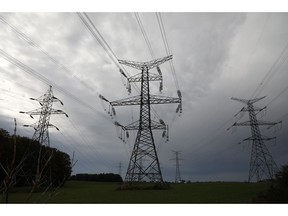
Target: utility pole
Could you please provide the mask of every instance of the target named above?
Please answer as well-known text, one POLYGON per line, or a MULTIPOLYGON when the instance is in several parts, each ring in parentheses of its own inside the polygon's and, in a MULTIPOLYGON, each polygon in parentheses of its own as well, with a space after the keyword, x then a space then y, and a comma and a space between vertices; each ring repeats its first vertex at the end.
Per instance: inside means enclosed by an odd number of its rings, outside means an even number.
POLYGON ((151 104, 160 104, 179 103, 177 110, 181 112, 182 108, 181 101, 182 99, 180 90, 177 91, 179 97, 177 98, 154 95, 150 93, 149 81, 160 81, 160 92, 162 89, 162 73, 159 67, 160 64, 172 59, 172 55, 157 59, 147 62, 138 62, 122 60, 118 60, 119 63, 136 69, 141 71, 140 73, 128 78, 124 73, 120 71, 127 78, 130 87, 131 82, 141 82, 141 90, 140 95, 110 102, 105 98, 99 94, 100 98, 108 102, 112 106, 112 110, 117 106, 140 105, 140 111, 139 120, 132 123, 126 126, 124 126, 115 121, 115 125, 120 127, 127 132, 130 130, 138 130, 125 178, 125 182, 131 183, 134 182, 138 182, 146 180, 150 181, 163 183, 163 180, 158 157, 156 150, 152 130, 162 130, 166 131, 167 127, 163 120, 159 120, 159 122, 151 120, 151 104), (158 74, 148 72, 155 67, 157 68, 158 74))
POLYGON ((181 151, 175 151, 173 150, 171 151, 175 153, 175 158, 170 160, 175 160, 176 162, 175 167, 176 165, 175 179, 175 183, 180 183, 182 179, 181 178, 180 171, 180 167, 179 160, 184 160, 180 158, 179 157, 180 153, 181 155, 181 151))
POLYGON ((252 151, 251 155, 248 182, 250 182, 255 175, 257 181, 263 180, 264 178, 269 179, 274 179, 275 173, 279 170, 273 158, 264 142, 264 141, 268 141, 276 138, 277 137, 263 137, 260 130, 259 126, 273 126, 281 122, 269 122, 257 120, 257 114, 267 107, 261 108, 256 108, 252 105, 265 97, 266 96, 258 98, 248 100, 244 99, 240 99, 232 97, 231 99, 246 104, 247 106, 242 108, 235 116, 239 113, 247 111, 249 114, 249 121, 239 123, 235 122, 231 127, 236 126, 250 126, 252 136, 245 139, 242 141, 252 141, 252 151))

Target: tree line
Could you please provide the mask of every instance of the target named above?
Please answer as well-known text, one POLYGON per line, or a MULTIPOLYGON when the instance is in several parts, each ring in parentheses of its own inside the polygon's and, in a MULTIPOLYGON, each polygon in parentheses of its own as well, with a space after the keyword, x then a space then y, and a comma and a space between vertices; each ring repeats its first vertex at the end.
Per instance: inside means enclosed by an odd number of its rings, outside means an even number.
POLYGON ((109 173, 94 174, 80 173, 82 174, 78 174, 71 176, 70 180, 87 181, 105 182, 123 182, 122 178, 119 174, 109 173))
POLYGON ((72 170, 70 157, 67 153, 62 152, 57 149, 42 145, 38 142, 26 137, 11 135, 4 129, 0 128, 0 181, 2 189, 9 186, 26 186, 42 186, 46 187, 48 186, 57 187, 62 186, 71 175, 72 170))

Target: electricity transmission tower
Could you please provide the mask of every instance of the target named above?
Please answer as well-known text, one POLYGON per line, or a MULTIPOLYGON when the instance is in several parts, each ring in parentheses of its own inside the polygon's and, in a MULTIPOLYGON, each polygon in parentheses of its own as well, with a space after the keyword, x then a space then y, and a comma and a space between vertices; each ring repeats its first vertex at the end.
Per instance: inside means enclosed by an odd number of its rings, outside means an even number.
MULTIPOLYGON (((34 159, 37 162, 37 166, 36 170, 35 179, 33 180, 35 185, 39 184, 42 180, 42 174, 44 170, 47 166, 51 160, 53 156, 53 151, 48 155, 42 153, 43 146, 50 147, 50 142, 48 128, 50 127, 54 127, 59 130, 55 125, 50 124, 50 116, 53 114, 65 114, 67 118, 69 116, 65 112, 61 110, 57 110, 52 108, 53 102, 59 102, 63 105, 62 101, 57 98, 53 95, 52 86, 49 86, 48 91, 42 96, 36 99, 34 98, 29 98, 32 100, 38 101, 41 106, 41 108, 31 111, 26 112, 20 111, 20 113, 30 114, 30 117, 34 119, 33 115, 40 115, 38 122, 31 125, 24 125, 24 127, 33 127, 35 131, 32 138, 32 141, 37 141, 40 145, 37 159, 35 154, 34 159)), ((52 182, 51 167, 50 169, 50 182, 52 182)))
POLYGON ((52 86, 50 86, 47 92, 42 96, 36 99, 35 98, 31 98, 29 99, 38 101, 41 106, 41 108, 31 111, 26 112, 20 111, 20 113, 30 114, 30 117, 34 119, 33 115, 38 115, 40 116, 38 122, 31 125, 24 125, 24 127, 32 127, 36 130, 35 131, 31 140, 38 141, 41 145, 50 147, 50 142, 48 130, 49 127, 54 127, 58 130, 59 130, 57 127, 52 124, 50 124, 50 116, 53 114, 62 114, 66 115, 67 118, 68 116, 65 112, 61 110, 57 110, 52 108, 53 102, 60 102, 62 106, 63 105, 62 101, 57 98, 53 95, 52 86))
POLYGON ((181 178, 180 171, 180 167, 179 160, 184 160, 180 158, 179 159, 180 151, 173 151, 173 150, 171 151, 175 153, 175 158, 170 160, 175 160, 176 162, 175 166, 176 166, 175 181, 175 183, 180 183, 182 179, 181 178))
POLYGON ((252 136, 245 139, 242 141, 252 141, 252 151, 250 161, 250 165, 248 182, 250 182, 255 175, 258 182, 266 177, 266 179, 274 179, 275 173, 279 170, 269 151, 267 147, 263 141, 267 141, 277 138, 275 137, 262 137, 259 126, 273 126, 281 122, 269 122, 257 120, 257 114, 267 107, 261 108, 256 108, 252 105, 265 97, 266 96, 258 98, 248 100, 235 98, 233 96, 231 99, 245 104, 248 106, 242 108, 239 113, 242 112, 248 111, 249 115, 249 121, 239 123, 235 122, 232 126, 250 126, 251 130, 252 136))
POLYGON ((99 94, 100 98, 110 103, 112 109, 117 106, 140 105, 140 111, 139 120, 136 121, 126 126, 122 126, 117 122, 114 123, 127 132, 129 130, 138 130, 137 134, 125 178, 125 182, 129 182, 129 183, 142 181, 146 180, 154 182, 163 182, 163 180, 158 157, 156 150, 152 130, 166 130, 167 127, 163 120, 159 120, 159 122, 151 120, 151 109, 150 105, 155 104, 159 104, 180 103, 176 111, 182 110, 181 101, 182 98, 179 89, 177 92, 179 97, 177 98, 154 95, 150 94, 149 81, 160 81, 160 92, 162 85, 162 73, 159 67, 160 64, 172 59, 172 55, 157 59, 147 62, 138 62, 122 60, 118 60, 119 63, 136 69, 141 71, 140 73, 128 78, 127 79, 129 83, 134 82, 141 82, 141 91, 140 95, 110 102, 105 98, 99 94), (150 70, 156 67, 157 68, 158 74, 151 73, 150 70))

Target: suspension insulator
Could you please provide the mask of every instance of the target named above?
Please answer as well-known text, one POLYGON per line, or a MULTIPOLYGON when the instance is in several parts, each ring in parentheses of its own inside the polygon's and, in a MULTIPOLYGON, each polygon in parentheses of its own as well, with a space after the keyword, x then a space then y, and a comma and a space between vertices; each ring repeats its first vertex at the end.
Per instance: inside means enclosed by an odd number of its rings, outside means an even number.
POLYGON ((111 112, 110 113, 111 107, 109 104, 108 112, 109 116, 111 112))
POLYGON ((165 126, 165 122, 161 119, 159 119, 159 122, 163 125, 165 126))
POLYGON ((181 98, 182 98, 182 95, 180 90, 177 90, 178 97, 181 98))
POLYGON ((114 123, 116 126, 120 126, 120 127, 122 126, 118 123, 120 122, 115 121, 114 123))
POLYGON ((180 103, 177 108, 176 111, 177 114, 179 112, 180 115, 182 112, 182 104, 180 103))
POLYGON ((126 137, 129 138, 129 133, 130 132, 126 131, 126 137))
POLYGON ((119 70, 122 75, 127 78, 127 77, 123 70, 120 68, 119 70))
POLYGON ((165 137, 166 135, 166 130, 164 130, 162 134, 162 137, 165 137))
POLYGON ((112 112, 114 116, 116 116, 116 112, 114 107, 112 107, 112 112))
POLYGON ((105 97, 100 94, 99 93, 99 98, 107 102, 109 102, 105 97))
POLYGON ((176 113, 178 113, 180 109, 180 104, 179 104, 176 110, 176 113))
POLYGON ((169 140, 169 131, 168 124, 166 128, 168 129, 166 129, 167 131, 167 137, 166 142, 170 141, 169 140))
POLYGON ((161 77, 162 75, 162 73, 159 66, 156 67, 158 72, 161 77))
POLYGON ((162 92, 163 88, 163 81, 160 82, 159 91, 162 92))
POLYGON ((128 87, 127 90, 128 88, 128 93, 131 94, 131 85, 132 84, 128 83, 128 87))

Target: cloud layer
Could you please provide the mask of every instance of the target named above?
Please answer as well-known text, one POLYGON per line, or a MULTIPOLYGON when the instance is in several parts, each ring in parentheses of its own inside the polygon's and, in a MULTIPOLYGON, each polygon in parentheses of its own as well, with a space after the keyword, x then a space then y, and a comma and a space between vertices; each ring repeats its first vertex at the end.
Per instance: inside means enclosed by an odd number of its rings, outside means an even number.
MULTIPOLYGON (((181 151, 181 173, 183 179, 194 181, 226 180, 241 181, 247 180, 250 160, 251 143, 236 144, 251 135, 249 127, 240 127, 232 135, 227 129, 236 121, 248 121, 247 114, 240 120, 233 116, 245 105, 229 99, 233 97, 246 98, 268 96, 254 105, 261 107, 268 105, 266 114, 260 120, 275 121, 283 120, 281 131, 263 129, 263 134, 270 136, 277 136, 277 143, 266 143, 279 167, 287 162, 288 149, 287 144, 287 85, 288 81, 287 66, 288 51, 286 47, 288 32, 286 25, 288 18, 288 13, 161 13, 179 84, 183 97, 183 113, 179 118, 175 113, 176 105, 168 105, 152 106, 158 115, 170 126, 170 142, 159 144, 161 133, 154 133, 163 174, 165 180, 173 180, 175 175, 175 162, 172 150, 181 151)), ((117 136, 117 131, 111 119, 104 109, 106 105, 99 100, 98 94, 102 94, 111 101, 127 97, 126 82, 121 76, 117 67, 109 56, 87 30, 76 13, 2 13, 3 20, 0 24, 0 49, 23 63, 75 97, 74 99, 55 87, 54 94, 64 102, 64 106, 55 103, 55 108, 63 109, 69 116, 69 120, 64 116, 51 116, 51 123, 60 128, 60 132, 50 130, 51 145, 60 149, 71 155, 75 152, 75 157, 78 161, 73 170, 74 173, 85 172, 91 173, 108 172, 118 172, 118 163, 123 163, 122 174, 124 178, 134 140, 135 134, 131 134, 129 142, 123 143, 117 136), (24 33, 28 38, 21 36, 19 32, 24 33)), ((27 111, 39 108, 37 102, 29 100, 30 96, 36 98, 47 92, 49 86, 4 59, 0 58, 1 93, 0 98, 0 126, 12 132, 14 123, 13 118, 17 118, 19 134, 31 137, 34 129, 21 128, 22 124, 31 124, 36 122, 27 115, 19 114, 20 110, 27 111)), ((134 13, 87 13, 118 59, 137 61, 150 61, 151 57, 136 19, 134 13)), ((138 13, 156 58, 166 56, 165 48, 155 13, 138 13)), ((164 95, 177 97, 176 89, 169 63, 161 65, 164 78, 164 95)), ((125 125, 138 119, 139 111, 137 107, 121 107, 116 110, 118 120, 125 125)), ((160 83, 150 83, 154 94, 160 94, 157 90, 160 83)), ((125 68, 131 76, 139 72, 129 68, 125 68)), ((132 88, 132 95, 137 95, 136 91, 132 88)))

